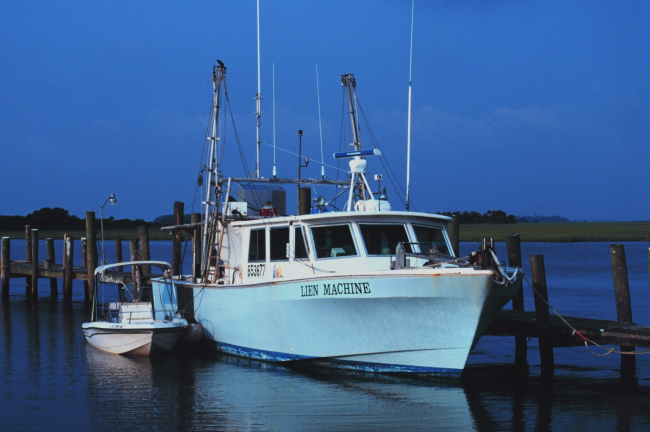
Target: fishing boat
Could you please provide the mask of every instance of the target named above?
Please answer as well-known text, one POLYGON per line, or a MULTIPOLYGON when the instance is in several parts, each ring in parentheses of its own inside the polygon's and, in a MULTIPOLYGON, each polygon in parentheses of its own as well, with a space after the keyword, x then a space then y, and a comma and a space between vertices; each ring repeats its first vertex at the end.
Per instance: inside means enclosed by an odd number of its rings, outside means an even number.
MULTIPOLYGON (((202 222, 166 228, 174 230, 201 229, 202 253, 195 253, 195 273, 177 277, 173 282, 178 291, 179 308, 185 308, 187 318, 201 324, 207 343, 218 351, 249 358, 275 362, 290 362, 371 372, 460 375, 469 354, 496 313, 515 295, 521 284, 522 273, 498 261, 492 241, 485 240, 471 256, 456 257, 446 229, 451 217, 412 211, 393 211, 382 187, 373 193, 369 182, 368 161, 383 156, 379 148, 365 149, 360 137, 356 113, 356 84, 353 74, 342 75, 353 138, 352 151, 333 155, 349 163, 347 180, 262 178, 258 171, 244 178, 226 177, 222 171, 219 114, 222 88, 225 84, 226 67, 221 63, 213 68, 213 99, 211 117, 199 182, 204 192, 202 222), (335 187, 334 195, 348 198, 340 211, 332 208, 333 199, 307 197, 312 185, 335 187), (298 215, 287 215, 282 185, 299 185, 298 215)), ((152 279, 153 286, 170 283, 165 279, 152 279)))
POLYGON ((93 300, 90 322, 83 323, 82 328, 86 339, 90 345, 108 353, 130 355, 152 355, 172 351, 176 345, 181 334, 188 324, 176 307, 177 302, 174 281, 169 272, 171 268, 169 263, 157 261, 133 261, 99 266, 95 271, 96 294, 93 300), (143 283, 143 270, 155 266, 163 269, 163 278, 158 278, 155 285, 148 287, 143 283), (134 284, 130 289, 124 282, 124 277, 109 271, 118 267, 122 268, 132 266, 134 284), (118 291, 110 295, 107 286, 115 286, 114 282, 118 283, 118 291))

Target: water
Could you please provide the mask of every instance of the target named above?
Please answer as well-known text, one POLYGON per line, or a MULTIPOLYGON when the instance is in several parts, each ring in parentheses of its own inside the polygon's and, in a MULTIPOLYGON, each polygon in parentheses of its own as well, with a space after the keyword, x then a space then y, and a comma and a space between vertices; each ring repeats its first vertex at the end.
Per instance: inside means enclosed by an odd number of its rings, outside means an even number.
MULTIPOLYGON (((161 358, 129 358, 102 353, 86 344, 80 327, 84 320, 83 285, 75 280, 72 308, 49 300, 49 284, 46 279, 39 282, 39 302, 30 306, 24 299, 24 279, 12 279, 10 301, 0 304, 0 430, 82 430, 111 431, 120 429, 151 430, 467 430, 650 430, 650 356, 638 356, 636 378, 632 384, 622 384, 619 372, 620 356, 595 357, 580 347, 555 349, 555 378, 541 380, 536 340, 529 341, 527 371, 517 372, 512 365, 515 350, 512 338, 484 337, 471 356, 461 380, 422 380, 321 369, 298 370, 229 356, 206 353, 177 353, 161 358)), ((550 302, 562 314, 616 320, 608 243, 522 244, 522 256, 544 253, 550 302)), ((646 243, 626 243, 626 250, 634 319, 641 324, 650 324, 650 300, 646 243)), ((152 259, 170 260, 170 242, 151 242, 152 259)), ((24 242, 14 241, 11 253, 16 260, 24 257, 24 242)), ((530 287, 525 287, 526 310, 534 310, 530 287)), ((461 244, 461 252, 468 253, 476 244, 461 244)), ((113 259, 112 242, 106 243, 108 259, 113 259)), ((496 250, 505 257, 505 245, 499 244, 496 250)), ((56 252, 63 250, 61 242, 56 243, 56 252)))

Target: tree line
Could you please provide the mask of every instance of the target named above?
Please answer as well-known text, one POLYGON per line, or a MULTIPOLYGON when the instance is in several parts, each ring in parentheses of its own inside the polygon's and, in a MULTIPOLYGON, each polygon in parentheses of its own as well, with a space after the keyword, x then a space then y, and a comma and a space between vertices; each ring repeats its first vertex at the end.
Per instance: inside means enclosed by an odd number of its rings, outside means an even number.
MULTIPOLYGON (((41 230, 84 230, 86 226, 85 220, 73 215, 70 215, 68 210, 59 207, 51 208, 46 207, 24 216, 0 216, 0 231, 19 231, 24 230, 24 225, 30 225, 41 230)), ((105 229, 115 229, 136 228, 141 225, 158 225, 156 224, 148 223, 141 219, 115 219, 114 217, 104 218, 103 224, 105 229)))
POLYGON ((489 210, 482 214, 474 211, 468 212, 469 211, 457 212, 440 212, 439 214, 450 216, 457 214, 459 217, 459 224, 514 224, 518 222, 516 215, 509 215, 505 212, 500 210, 493 211, 489 210))

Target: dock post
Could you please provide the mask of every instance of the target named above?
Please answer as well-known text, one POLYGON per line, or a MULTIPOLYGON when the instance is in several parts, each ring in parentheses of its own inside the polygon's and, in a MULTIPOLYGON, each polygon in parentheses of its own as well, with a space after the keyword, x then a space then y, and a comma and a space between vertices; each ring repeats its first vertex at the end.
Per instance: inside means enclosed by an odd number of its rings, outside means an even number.
MULTIPOLYGON (((140 251, 141 249, 142 259, 146 261, 150 259, 150 250, 148 228, 146 224, 142 224, 144 225, 139 225, 140 251)), ((142 272, 149 274, 151 273, 151 266, 143 266, 142 272)))
POLYGON ((1 262, 1 296, 2 300, 8 300, 9 298, 10 267, 10 237, 2 237, 1 262))
MULTIPOLYGON (((192 241, 193 249, 193 267, 192 275, 195 279, 201 276, 201 248, 202 250, 201 241, 201 227, 195 227, 193 231, 193 237, 192 241)), ((193 224, 201 222, 201 213, 191 213, 191 223, 193 224)))
MULTIPOLYGON (((55 255, 53 239, 51 238, 46 238, 46 244, 47 260, 49 261, 51 269, 55 264, 55 255)), ((49 278, 50 284, 50 294, 51 298, 56 299, 58 296, 58 287, 57 278, 49 278)))
POLYGON ((543 255, 530 255, 530 263, 533 288, 537 291, 534 295, 537 323, 539 327, 539 347, 542 372, 548 371, 552 371, 554 367, 554 357, 549 322, 550 324, 547 287, 543 255))
MULTIPOLYGON (((80 240, 81 245, 82 265, 83 268, 88 268, 88 255, 87 238, 83 237, 80 240)), ((83 280, 84 292, 84 298, 85 300, 89 299, 89 284, 88 280, 83 280)))
MULTIPOLYGON (((507 235, 506 240, 509 267, 522 268, 520 237, 518 233, 507 235)), ((519 366, 525 366, 527 362, 527 344, 525 335, 515 335, 515 364, 519 366)), ((512 309, 524 312, 524 298, 523 287, 521 287, 512 301, 512 309)))
POLYGON ((89 297, 84 299, 86 302, 90 301, 94 296, 95 286, 94 273, 98 263, 95 223, 95 212, 86 212, 86 233, 88 252, 88 263, 87 267, 88 273, 88 283, 89 289, 88 291, 89 297))
MULTIPOLYGON (((617 311, 617 320, 621 323, 633 323, 627 270, 625 253, 623 244, 612 244, 610 247, 610 253, 617 311)), ((621 355, 621 372, 624 374, 635 374, 636 360, 634 355, 621 355)), ((625 346, 620 346, 620 352, 631 352, 635 351, 635 347, 625 346)))
MULTIPOLYGON (((180 275, 182 270, 181 267, 181 230, 173 230, 172 257, 172 275, 180 275)), ((174 201, 173 225, 179 225, 183 224, 184 214, 184 202, 174 201)))
MULTIPOLYGON (((116 238, 115 241, 116 260, 116 264, 124 261, 123 258, 122 243, 122 239, 120 238, 116 238)), ((116 271, 122 272, 123 270, 123 266, 118 266, 116 271)))
MULTIPOLYGON (((25 225, 25 237, 26 257, 25 259, 27 263, 31 262, 32 256, 31 245, 32 247, 31 238, 31 225, 25 225)), ((26 297, 29 298, 32 292, 32 281, 30 276, 26 276, 26 297)))
MULTIPOLYGON (((129 243, 130 251, 130 257, 129 261, 136 261, 136 258, 138 250, 139 250, 138 239, 131 239, 129 243)), ((135 267, 131 265, 132 280, 134 284, 133 286, 135 287, 135 267)))
POLYGON ((460 253, 459 248, 459 214, 454 214, 451 216, 453 220, 449 222, 448 229, 448 236, 455 256, 459 257, 460 253))
POLYGON ((70 305, 72 302, 72 292, 73 270, 74 236, 65 235, 64 240, 65 247, 64 264, 63 293, 63 299, 64 304, 70 305))
POLYGON ((32 269, 31 280, 32 289, 30 295, 35 302, 38 297, 38 289, 39 267, 39 229, 31 229, 31 251, 32 255, 31 260, 31 271, 32 269))

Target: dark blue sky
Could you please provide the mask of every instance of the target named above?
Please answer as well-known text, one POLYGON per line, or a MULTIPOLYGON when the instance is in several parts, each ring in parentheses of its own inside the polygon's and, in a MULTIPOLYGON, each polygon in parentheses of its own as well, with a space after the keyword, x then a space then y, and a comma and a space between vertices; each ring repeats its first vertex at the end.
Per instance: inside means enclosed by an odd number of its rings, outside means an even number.
MULTIPOLYGON (((413 56, 412 199, 418 211, 500 210, 519 215, 561 215, 573 220, 650 220, 650 2, 471 1, 416 1, 413 56)), ((118 196, 118 206, 105 208, 105 216, 151 219, 171 212, 176 199, 191 209, 211 101, 211 71, 216 58, 226 63, 229 93, 238 132, 250 164, 254 164, 256 75, 257 71, 255 1, 101 1, 38 2, 9 0, 0 4, 0 214, 26 214, 42 207, 63 207, 80 216, 98 209, 112 191, 118 196)), ((315 66, 319 67, 325 162, 336 165, 330 154, 339 150, 342 106, 341 73, 355 73, 358 96, 371 127, 401 181, 405 184, 408 74, 411 1, 261 1, 263 142, 272 143, 272 62, 275 66, 276 112, 276 141, 279 148, 297 152, 297 129, 304 129, 303 152, 313 159, 304 176, 318 177, 320 154, 315 66)), ((296 177, 296 158, 278 150, 278 176, 296 177)), ((232 175, 242 174, 230 123, 226 139, 232 175)), ((262 175, 271 176, 272 148, 262 146, 262 175)), ((395 191, 386 182, 394 209, 403 209, 395 191)), ((380 164, 370 159, 370 173, 383 172, 380 164)), ((326 189, 318 187, 314 194, 331 195, 326 189)), ((287 201, 293 204, 295 193, 291 187, 287 201)), ((326 168, 327 177, 336 177, 334 169, 326 168)), ((371 145, 367 131, 362 131, 367 146, 371 145)))

